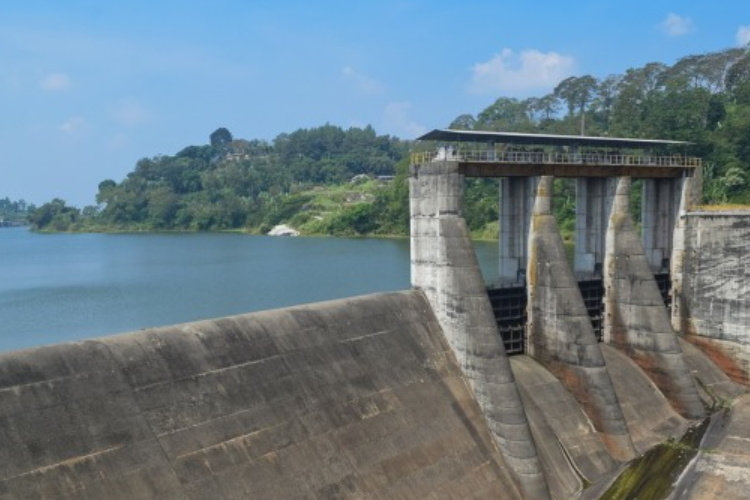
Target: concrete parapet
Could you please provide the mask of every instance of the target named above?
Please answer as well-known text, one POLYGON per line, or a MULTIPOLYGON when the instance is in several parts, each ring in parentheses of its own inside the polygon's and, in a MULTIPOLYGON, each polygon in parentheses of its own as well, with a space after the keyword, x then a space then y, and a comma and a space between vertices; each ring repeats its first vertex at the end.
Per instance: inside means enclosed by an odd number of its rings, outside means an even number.
POLYGON ((410 188, 412 203, 411 223, 412 239, 412 286, 425 292, 448 341, 486 419, 495 441, 512 471, 525 498, 529 500, 549 498, 549 493, 523 407, 502 342, 465 222, 461 215, 463 192, 463 179, 456 162, 435 162, 413 167, 410 188))
POLYGON ((529 255, 527 284, 528 296, 528 353, 540 362, 558 377, 583 407, 611 454, 616 458, 623 461, 633 458, 635 454, 622 413, 578 286, 565 254, 562 240, 552 210, 552 177, 541 177, 534 209, 529 237, 529 255))
POLYGON ((630 178, 622 176, 619 180, 611 212, 607 234, 604 273, 605 301, 604 340, 620 349, 634 359, 651 378, 681 415, 692 419, 702 418, 705 414, 695 382, 684 362, 681 349, 671 324, 670 319, 631 217, 629 208, 630 178))
POLYGON ((161 500, 336 498, 522 499, 425 297, 416 291, 362 297, 142 331, 136 333, 0 355, 0 497, 4 500, 56 499, 161 500))

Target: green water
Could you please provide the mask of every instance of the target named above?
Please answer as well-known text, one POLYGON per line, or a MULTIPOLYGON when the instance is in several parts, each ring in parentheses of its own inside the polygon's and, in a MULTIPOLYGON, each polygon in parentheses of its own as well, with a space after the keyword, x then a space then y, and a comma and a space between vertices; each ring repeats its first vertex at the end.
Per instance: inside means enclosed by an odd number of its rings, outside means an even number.
MULTIPOLYGON (((4 351, 176 323, 384 291, 409 289, 409 240, 322 238, 277 238, 236 234, 36 234, 21 228, 2 228, 0 232, 0 351, 4 351)), ((497 244, 477 243, 475 247, 483 268, 493 279, 497 266, 497 244)))

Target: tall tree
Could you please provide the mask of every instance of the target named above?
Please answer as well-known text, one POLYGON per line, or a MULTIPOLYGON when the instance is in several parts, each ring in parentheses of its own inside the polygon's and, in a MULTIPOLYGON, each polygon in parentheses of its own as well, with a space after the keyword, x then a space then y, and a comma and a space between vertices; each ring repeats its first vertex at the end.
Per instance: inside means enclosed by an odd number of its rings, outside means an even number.
POLYGON ((232 142, 233 138, 232 133, 227 129, 222 127, 215 130, 210 136, 210 144, 215 148, 220 149, 224 149, 232 142))
POLYGON ((586 108, 596 95, 598 81, 592 76, 586 75, 581 77, 570 77, 560 82, 554 90, 554 94, 567 104, 569 117, 573 118, 577 109, 580 118, 580 131, 581 135, 585 135, 585 122, 586 108))

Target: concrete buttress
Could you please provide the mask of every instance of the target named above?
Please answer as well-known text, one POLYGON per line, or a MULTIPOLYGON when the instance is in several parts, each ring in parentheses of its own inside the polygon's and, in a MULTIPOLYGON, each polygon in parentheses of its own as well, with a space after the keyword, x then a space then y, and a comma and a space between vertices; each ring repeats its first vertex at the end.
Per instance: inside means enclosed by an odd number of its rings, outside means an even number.
POLYGON ((412 286, 423 291, 428 299, 448 341, 486 419, 493 437, 527 500, 550 499, 550 494, 541 467, 520 396, 495 321, 492 309, 464 219, 461 214, 463 202, 464 179, 457 162, 444 161, 412 166, 410 182, 411 228, 411 274, 412 286))
POLYGON ((624 461, 631 459, 636 455, 622 411, 574 275, 566 258, 564 247, 551 207, 553 177, 544 176, 539 183, 529 236, 529 261, 527 266, 528 316, 528 353, 550 370, 570 391, 583 407, 608 450, 616 459, 624 461))
POLYGON ((604 339, 630 356, 649 376, 678 412, 686 418, 697 419, 705 416, 705 410, 701 402, 695 381, 685 363, 680 345, 672 327, 669 314, 663 302, 642 244, 629 211, 630 177, 621 177, 619 181, 610 216, 607 234, 604 273, 605 301, 604 339))

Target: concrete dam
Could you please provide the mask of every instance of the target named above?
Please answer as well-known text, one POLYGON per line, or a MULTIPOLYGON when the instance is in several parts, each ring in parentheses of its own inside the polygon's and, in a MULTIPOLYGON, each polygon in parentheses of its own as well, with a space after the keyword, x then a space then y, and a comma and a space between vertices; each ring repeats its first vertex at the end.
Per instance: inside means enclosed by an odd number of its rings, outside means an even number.
POLYGON ((433 499, 501 499, 636 498, 611 491, 628 464, 661 443, 673 443, 713 412, 701 448, 678 475, 671 499, 746 499, 750 486, 750 282, 750 212, 705 212, 695 209, 700 192, 700 161, 683 155, 655 156, 654 149, 682 145, 663 141, 469 132, 437 130, 421 138, 452 144, 414 157, 410 180, 412 289, 147 330, 127 334, 0 354, 0 499, 433 499), (465 177, 499 177, 500 260, 498 282, 488 289, 480 272, 462 212, 465 177), (552 210, 553 178, 576 179, 575 257, 570 265, 552 210), (643 185, 640 232, 630 214, 631 178, 643 185))

